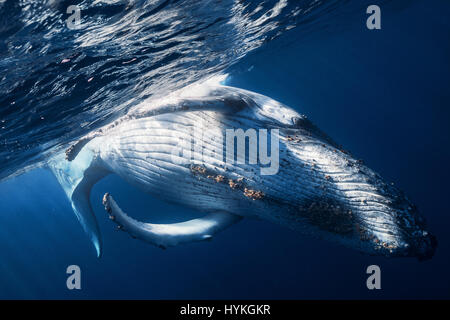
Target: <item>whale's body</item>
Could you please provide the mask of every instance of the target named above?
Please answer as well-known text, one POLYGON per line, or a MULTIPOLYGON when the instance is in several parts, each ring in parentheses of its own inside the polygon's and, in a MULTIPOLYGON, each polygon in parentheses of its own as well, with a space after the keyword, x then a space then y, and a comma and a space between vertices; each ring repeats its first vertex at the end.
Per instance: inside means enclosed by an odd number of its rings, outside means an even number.
POLYGON ((277 223, 298 231, 328 239, 370 254, 390 256, 414 256, 425 258, 432 256, 437 242, 425 229, 425 224, 414 205, 396 188, 384 182, 380 176, 353 158, 300 114, 276 101, 253 92, 225 86, 202 85, 184 90, 150 105, 144 104, 132 113, 80 140, 67 151, 67 160, 60 156, 51 161, 51 168, 64 188, 81 223, 100 253, 101 247, 99 231, 89 200, 89 193, 92 185, 109 173, 115 173, 131 184, 164 200, 190 207, 205 213, 205 217, 175 224, 153 224, 136 221, 124 213, 109 193, 104 196, 104 205, 111 218, 132 236, 162 247, 211 238, 214 234, 245 217, 254 217, 277 223), (279 149, 276 174, 261 174, 262 164, 250 164, 248 160, 231 163, 219 155, 224 143, 223 137, 227 129, 265 130, 277 133, 279 149), (201 142, 199 149, 192 141, 201 142))

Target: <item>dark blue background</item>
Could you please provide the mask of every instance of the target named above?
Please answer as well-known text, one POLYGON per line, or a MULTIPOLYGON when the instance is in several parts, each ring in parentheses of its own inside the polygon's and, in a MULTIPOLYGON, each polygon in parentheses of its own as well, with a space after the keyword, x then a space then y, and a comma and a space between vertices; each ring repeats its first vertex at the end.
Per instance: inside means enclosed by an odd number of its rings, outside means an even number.
POLYGON ((421 263, 413 259, 389 259, 365 256, 351 250, 301 236, 279 226, 260 221, 244 221, 222 233, 211 242, 186 245, 164 251, 132 239, 125 233, 114 231, 115 225, 107 219, 101 204, 103 192, 110 191, 130 214, 137 217, 153 217, 153 221, 168 221, 165 215, 177 217, 198 215, 183 208, 168 205, 141 193, 111 175, 94 187, 91 199, 103 234, 104 254, 101 259, 95 258, 94 250, 78 223, 58 183, 49 171, 40 169, 0 184, 0 298, 276 298, 450 298, 450 250, 449 182, 450 94, 449 86, 450 56, 450 4, 447 0, 419 1, 405 9, 400 8, 382 12, 382 30, 370 31, 365 28, 366 12, 341 26, 333 26, 329 31, 304 35, 292 31, 253 53, 229 70, 232 77, 226 83, 268 95, 304 113, 327 133, 387 179, 394 182, 410 196, 428 220, 429 228, 438 238, 439 246, 434 259, 421 263), (66 266, 78 264, 82 271, 82 291, 66 290, 66 266), (370 291, 366 288, 366 267, 372 264, 380 265, 382 273, 382 290, 370 291))

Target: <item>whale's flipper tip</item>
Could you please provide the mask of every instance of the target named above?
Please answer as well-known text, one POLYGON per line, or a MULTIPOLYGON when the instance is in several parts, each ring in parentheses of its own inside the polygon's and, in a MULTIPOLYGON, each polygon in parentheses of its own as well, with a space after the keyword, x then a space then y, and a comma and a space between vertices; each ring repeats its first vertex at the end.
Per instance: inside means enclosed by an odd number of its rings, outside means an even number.
POLYGON ((203 240, 207 241, 211 241, 213 239, 212 235, 204 235, 203 238, 203 240))
POLYGON ((100 243, 94 243, 95 251, 96 249, 96 255, 98 259, 99 257, 99 260, 102 256, 102 252, 103 253, 102 247, 100 243))

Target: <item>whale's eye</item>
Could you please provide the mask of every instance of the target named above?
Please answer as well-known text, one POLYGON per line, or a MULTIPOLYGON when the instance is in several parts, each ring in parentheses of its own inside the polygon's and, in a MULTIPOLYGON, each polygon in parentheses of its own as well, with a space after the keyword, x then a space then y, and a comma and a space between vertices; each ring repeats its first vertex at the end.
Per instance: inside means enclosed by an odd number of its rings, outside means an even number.
POLYGON ((306 121, 306 117, 304 116, 300 116, 302 117, 292 117, 291 119, 292 125, 296 126, 297 127, 301 125, 304 121, 305 119, 306 121))

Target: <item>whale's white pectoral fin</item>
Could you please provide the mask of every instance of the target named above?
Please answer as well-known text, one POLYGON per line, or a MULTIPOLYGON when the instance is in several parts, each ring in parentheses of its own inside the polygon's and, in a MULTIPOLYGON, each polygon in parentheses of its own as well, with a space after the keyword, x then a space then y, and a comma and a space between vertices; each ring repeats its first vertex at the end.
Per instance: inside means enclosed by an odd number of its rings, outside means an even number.
POLYGON ((100 233, 97 221, 93 212, 89 198, 92 187, 98 181, 107 175, 109 171, 105 170, 98 162, 93 152, 87 148, 82 150, 73 162, 66 161, 63 154, 53 159, 48 163, 51 169, 64 190, 80 223, 92 242, 96 250, 97 256, 100 257, 102 248, 100 233))
POLYGON ((118 228, 129 233, 133 238, 137 238, 153 244, 161 248, 165 248, 169 246, 175 246, 182 243, 186 243, 211 239, 213 235, 242 219, 240 216, 224 212, 218 212, 209 214, 202 218, 190 220, 185 222, 169 224, 158 224, 144 223, 136 220, 130 217, 121 210, 110 194, 106 193, 103 199, 103 204, 111 219, 118 224, 118 228))

